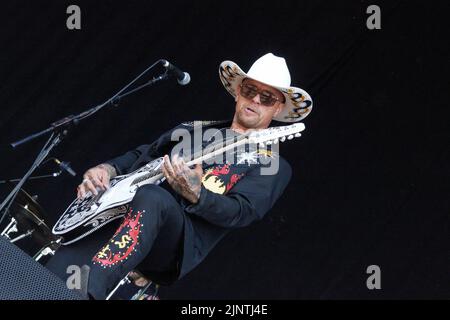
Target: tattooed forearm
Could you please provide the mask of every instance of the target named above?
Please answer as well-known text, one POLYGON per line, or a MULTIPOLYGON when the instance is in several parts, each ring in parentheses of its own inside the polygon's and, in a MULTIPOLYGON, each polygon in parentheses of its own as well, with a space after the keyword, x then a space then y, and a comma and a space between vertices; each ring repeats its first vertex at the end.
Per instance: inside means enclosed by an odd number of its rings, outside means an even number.
POLYGON ((180 173, 182 173, 177 175, 175 179, 171 180, 171 184, 175 191, 183 196, 192 203, 197 203, 200 195, 201 187, 201 181, 194 171, 187 168, 188 169, 183 168, 180 173))
POLYGON ((108 173, 110 177, 111 178, 112 178, 118 175, 117 174, 116 170, 113 166, 109 164, 104 163, 97 166, 99 168, 105 169, 108 173))
POLYGON ((183 160, 175 156, 172 160, 172 164, 168 156, 165 156, 163 166, 163 171, 166 178, 168 182, 172 187, 175 191, 194 204, 198 202, 200 196, 201 188, 201 180, 203 173, 203 171, 200 165, 196 165, 195 169, 190 169, 184 162, 183 160))
POLYGON ((191 171, 187 173, 187 181, 188 189, 192 194, 193 201, 190 202, 196 203, 198 200, 200 196, 201 186, 201 181, 200 177, 193 171, 191 171))

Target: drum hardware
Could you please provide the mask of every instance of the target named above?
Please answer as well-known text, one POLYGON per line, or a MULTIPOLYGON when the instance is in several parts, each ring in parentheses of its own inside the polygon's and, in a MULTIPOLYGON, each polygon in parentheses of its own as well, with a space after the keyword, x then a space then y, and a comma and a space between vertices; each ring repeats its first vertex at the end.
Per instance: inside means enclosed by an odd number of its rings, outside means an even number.
POLYGON ((9 222, 0 235, 8 239, 11 243, 15 243, 19 248, 38 261, 43 257, 49 255, 54 255, 61 243, 63 238, 53 235, 50 229, 46 224, 44 219, 47 215, 44 210, 37 201, 37 196, 30 196, 25 190, 20 189, 16 197, 8 210, 9 222))
POLYGON ((17 227, 17 221, 13 218, 11 218, 11 220, 7 227, 2 231, 1 236, 3 236, 10 240, 11 243, 13 243, 23 238, 31 236, 31 234, 35 231, 34 229, 28 230, 27 231, 25 234, 20 235, 15 238, 11 239, 10 235, 8 234, 13 233, 15 233, 19 231, 17 227))
POLYGON ((61 244, 62 239, 61 237, 56 240, 52 241, 49 245, 40 250, 33 258, 36 261, 38 261, 44 256, 50 255, 53 256, 58 248, 59 248, 61 244))
POLYGON ((32 230, 27 230, 27 232, 26 233, 19 236, 15 238, 10 240, 11 243, 13 243, 24 238, 31 236, 35 230, 34 229, 32 230))
POLYGON ((3 236, 4 236, 9 239, 10 239, 9 233, 13 233, 18 231, 17 226, 17 221, 13 218, 11 218, 10 222, 2 232, 0 235, 3 236))

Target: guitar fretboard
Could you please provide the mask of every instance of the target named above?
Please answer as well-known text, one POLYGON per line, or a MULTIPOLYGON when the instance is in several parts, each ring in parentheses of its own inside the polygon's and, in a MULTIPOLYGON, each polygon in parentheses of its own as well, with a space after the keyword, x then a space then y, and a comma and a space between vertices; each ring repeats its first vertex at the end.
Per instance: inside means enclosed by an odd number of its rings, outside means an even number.
MULTIPOLYGON (((209 159, 223 153, 228 150, 232 147, 239 145, 238 144, 246 139, 247 135, 239 135, 231 138, 219 140, 218 142, 215 141, 204 148, 204 150, 200 150, 196 152, 190 157, 183 156, 183 160, 185 161, 188 166, 198 163, 202 162, 204 160, 209 159)), ((163 175, 161 167, 157 169, 151 170, 151 171, 133 180, 132 185, 138 184, 155 177, 159 175, 163 175)))

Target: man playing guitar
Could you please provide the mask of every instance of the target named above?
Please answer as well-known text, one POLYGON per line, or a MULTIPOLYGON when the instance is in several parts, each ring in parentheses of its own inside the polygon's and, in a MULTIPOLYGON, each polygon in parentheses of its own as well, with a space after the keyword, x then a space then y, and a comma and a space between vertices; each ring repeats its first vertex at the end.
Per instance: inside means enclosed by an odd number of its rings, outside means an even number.
MULTIPOLYGON (((70 254, 75 255, 84 250, 90 253, 90 261, 84 261, 90 268, 87 290, 93 299, 104 299, 115 285, 129 272, 136 269, 160 284, 169 284, 182 277, 200 263, 220 240, 232 229, 246 226, 263 218, 283 192, 291 178, 291 167, 280 155, 268 155, 279 162, 277 173, 268 175, 261 174, 261 157, 269 156, 260 152, 237 155, 237 161, 223 163, 187 165, 184 159, 176 154, 170 157, 174 143, 171 139, 172 132, 178 128, 186 128, 191 131, 196 129, 194 125, 184 123, 164 134, 150 145, 144 145, 90 169, 85 172, 84 179, 77 189, 77 198, 82 199, 88 194, 95 194, 109 188, 110 180, 116 176, 130 173, 152 160, 163 156, 162 171, 167 182, 159 185, 149 184, 139 187, 133 199, 128 205, 125 217, 115 231, 104 227, 102 240, 93 234, 75 244, 70 254)), ((218 133, 228 132, 237 137, 252 131, 268 128, 272 120, 287 122, 296 122, 305 118, 312 109, 312 100, 304 90, 290 86, 290 75, 284 59, 269 53, 258 59, 246 74, 232 61, 223 61, 218 72, 227 91, 235 97, 236 105, 232 122, 204 122, 205 127, 218 129, 218 133)))

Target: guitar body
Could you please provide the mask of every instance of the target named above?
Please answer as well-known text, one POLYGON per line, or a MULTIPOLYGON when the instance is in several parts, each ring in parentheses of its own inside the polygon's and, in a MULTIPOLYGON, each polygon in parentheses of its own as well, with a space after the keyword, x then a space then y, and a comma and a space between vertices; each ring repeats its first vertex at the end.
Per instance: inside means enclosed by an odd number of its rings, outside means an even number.
POLYGON ((72 202, 53 227, 52 233, 63 237, 62 244, 67 245, 72 243, 88 235, 108 223, 124 216, 128 210, 128 204, 133 198, 138 188, 143 185, 150 184, 158 184, 162 182, 162 175, 159 170, 164 158, 159 158, 131 173, 114 177, 110 182, 110 188, 106 190, 98 190, 98 195, 93 195, 89 191, 83 199, 76 199, 72 202))

